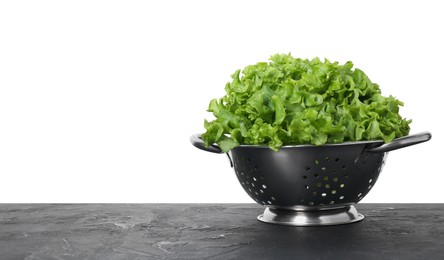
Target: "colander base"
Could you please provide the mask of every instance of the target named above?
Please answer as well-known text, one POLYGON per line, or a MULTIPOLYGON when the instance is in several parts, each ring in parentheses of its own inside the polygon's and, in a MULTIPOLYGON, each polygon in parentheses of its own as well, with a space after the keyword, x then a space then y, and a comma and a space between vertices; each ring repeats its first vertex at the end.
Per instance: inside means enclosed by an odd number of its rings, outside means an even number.
POLYGON ((343 208, 315 210, 309 211, 305 211, 285 210, 273 208, 266 208, 263 214, 259 215, 257 219, 262 222, 273 224, 296 226, 317 226, 334 225, 347 224, 360 221, 365 218, 363 215, 358 213, 355 207, 350 205, 343 208))

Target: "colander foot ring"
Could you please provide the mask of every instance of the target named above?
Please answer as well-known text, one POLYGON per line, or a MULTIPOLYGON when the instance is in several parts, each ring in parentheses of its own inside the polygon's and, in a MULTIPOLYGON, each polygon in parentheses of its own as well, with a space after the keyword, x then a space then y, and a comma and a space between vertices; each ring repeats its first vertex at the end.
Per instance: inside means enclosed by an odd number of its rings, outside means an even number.
POLYGON ((263 214, 259 215, 257 219, 262 222, 273 224, 296 226, 315 226, 334 225, 347 224, 360 221, 365 218, 363 215, 358 213, 355 207, 350 205, 342 208, 313 210, 307 211, 286 210, 273 208, 266 208, 263 214))

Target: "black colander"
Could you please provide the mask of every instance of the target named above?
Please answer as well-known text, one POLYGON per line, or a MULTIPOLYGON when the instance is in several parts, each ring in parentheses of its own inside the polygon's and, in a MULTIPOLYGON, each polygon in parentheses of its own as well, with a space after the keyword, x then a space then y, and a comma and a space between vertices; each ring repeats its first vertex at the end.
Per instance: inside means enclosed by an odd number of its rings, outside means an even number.
MULTIPOLYGON (((254 145, 240 145, 227 153, 231 164, 241 185, 250 197, 258 203, 267 207, 264 213, 257 218, 263 222, 281 224, 301 226, 342 224, 355 222, 363 219, 362 215, 357 212, 353 205, 359 202, 373 187, 384 165, 389 151, 431 140, 430 132, 426 132, 396 139, 386 145, 381 141, 346 142, 338 144, 329 144, 320 146, 306 145, 283 146, 277 153, 266 146, 254 145)), ((192 144, 198 148, 209 152, 223 153, 216 145, 205 147, 199 135, 192 135, 191 140, 192 144)))

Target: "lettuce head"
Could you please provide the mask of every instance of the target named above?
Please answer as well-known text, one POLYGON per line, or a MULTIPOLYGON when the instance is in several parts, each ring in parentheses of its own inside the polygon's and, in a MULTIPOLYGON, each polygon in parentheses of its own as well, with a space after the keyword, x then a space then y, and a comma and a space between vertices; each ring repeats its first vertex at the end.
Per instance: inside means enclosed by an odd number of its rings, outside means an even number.
POLYGON ((242 71, 238 70, 231 76, 233 80, 225 85, 226 95, 221 98, 210 100, 208 111, 213 113, 215 119, 211 121, 205 120, 204 125, 206 132, 201 135, 206 145, 216 144, 225 152, 242 144, 255 145, 265 145, 276 151, 284 145, 312 144, 319 145, 349 141, 378 140, 389 142, 395 138, 404 136, 409 134, 411 120, 407 120, 399 115, 399 108, 403 103, 392 96, 386 97, 382 96, 379 86, 371 81, 363 71, 353 67, 353 62, 347 62, 343 65, 327 60, 321 61, 318 57, 311 60, 295 58, 288 54, 277 54, 270 57, 269 62, 260 62, 254 65, 246 66, 242 71))

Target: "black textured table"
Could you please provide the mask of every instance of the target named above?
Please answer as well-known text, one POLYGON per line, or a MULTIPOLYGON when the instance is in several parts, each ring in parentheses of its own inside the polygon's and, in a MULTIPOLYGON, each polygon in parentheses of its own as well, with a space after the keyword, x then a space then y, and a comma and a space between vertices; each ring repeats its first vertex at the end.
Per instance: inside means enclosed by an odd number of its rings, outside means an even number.
POLYGON ((256 216, 263 212, 263 208, 254 204, 0 204, 0 259, 195 259, 444 259, 444 204, 358 204, 356 209, 367 217, 361 222, 344 225, 320 227, 295 227, 266 224, 256 220, 256 216))

